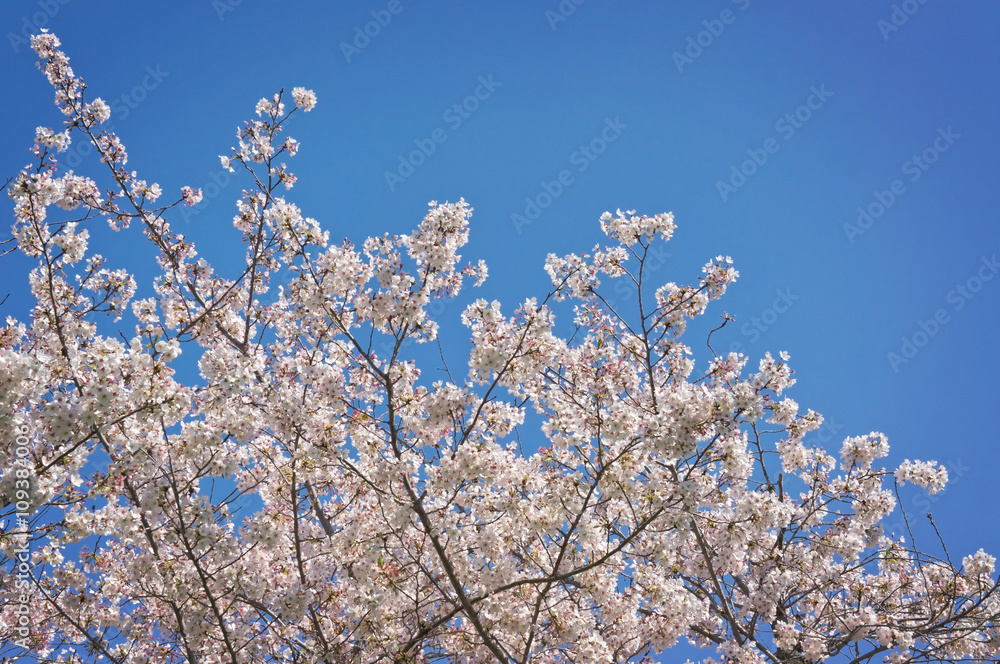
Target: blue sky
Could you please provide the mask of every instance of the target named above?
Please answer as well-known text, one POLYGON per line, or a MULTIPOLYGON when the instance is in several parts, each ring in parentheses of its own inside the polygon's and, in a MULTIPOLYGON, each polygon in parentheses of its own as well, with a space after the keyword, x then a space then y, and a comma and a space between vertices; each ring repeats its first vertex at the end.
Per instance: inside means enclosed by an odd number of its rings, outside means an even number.
MULTIPOLYGON (((984 2, 849 0, 835 3, 766 3, 756 0, 685 3, 556 0, 489 2, 406 0, 343 3, 212 0, 157 3, 18 0, 0 5, 5 102, 0 108, 0 174, 12 175, 26 163, 35 125, 56 126, 62 118, 22 36, 46 26, 57 34, 91 94, 112 102, 112 122, 130 151, 130 165, 171 192, 185 185, 205 188, 206 200, 191 215, 174 217, 216 266, 236 266, 244 257, 230 219, 242 184, 227 181, 217 162, 260 97, 299 85, 314 88, 320 102, 313 113, 295 116, 288 130, 304 147, 289 165, 300 181, 288 196, 338 238, 406 232, 419 223, 428 201, 466 199, 475 209, 466 259, 486 258, 492 276, 476 294, 508 304, 546 291, 545 254, 588 250, 603 237, 596 222, 603 210, 674 211, 679 230, 663 251, 658 281, 693 282, 707 259, 730 254, 742 276, 689 339, 705 365, 704 334, 725 310, 738 320, 712 339, 717 349, 736 346, 754 358, 787 349, 799 380, 789 396, 827 416, 831 450, 845 437, 879 430, 889 435, 893 465, 905 458, 932 458, 950 465, 953 485, 933 501, 904 489, 903 500, 917 523, 930 508, 954 555, 1000 548, 997 471, 1000 460, 996 343, 1000 301, 998 207, 1000 5, 984 2)), ((138 229, 115 236, 94 226, 95 248, 148 283, 152 275, 138 229)), ((27 262, 11 256, 0 261, 2 315, 24 316, 27 262)), ((442 326, 458 325, 459 303, 440 307, 442 326)), ((99 173, 92 157, 81 159, 77 172, 99 173)), ((917 543, 931 549, 933 536, 921 524, 917 543)))

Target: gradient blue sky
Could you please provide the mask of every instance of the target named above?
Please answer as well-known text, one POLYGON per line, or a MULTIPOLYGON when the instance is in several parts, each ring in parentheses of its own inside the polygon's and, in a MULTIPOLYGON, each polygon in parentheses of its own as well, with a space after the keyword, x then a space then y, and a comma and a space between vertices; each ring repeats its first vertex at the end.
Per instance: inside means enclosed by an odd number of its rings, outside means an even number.
MULTIPOLYGON (((486 258, 492 276, 477 294, 507 303, 544 293, 548 282, 542 267, 545 254, 588 250, 602 238, 596 221, 603 210, 674 211, 678 228, 657 280, 692 282, 707 259, 731 254, 742 277, 689 339, 705 365, 704 332, 727 310, 738 321, 712 339, 717 350, 736 344, 752 357, 788 350, 799 381, 789 396, 827 416, 831 450, 845 437, 880 430, 890 437, 892 465, 906 458, 932 458, 951 465, 952 485, 932 501, 907 489, 902 493, 923 548, 934 546, 922 517, 931 507, 954 555, 1000 549, 997 326, 1000 283, 989 264, 999 254, 998 201, 1000 6, 992 2, 951 3, 938 0, 765 3, 759 0, 695 2, 475 2, 412 0, 338 3, 211 0, 160 3, 17 0, 0 5, 4 104, 0 106, 0 174, 12 175, 26 163, 35 126, 61 123, 49 88, 21 36, 46 26, 56 33, 91 93, 113 103, 112 122, 131 152, 129 164, 173 193, 183 184, 206 188, 197 214, 173 219, 223 269, 244 259, 230 220, 241 183, 211 188, 222 155, 259 98, 298 85, 315 88, 319 106, 288 125, 303 147, 289 164, 300 180, 289 196, 337 238, 407 232, 421 219, 428 201, 466 199, 475 209, 467 259, 486 258), (516 217, 565 169, 568 183, 532 223, 518 226, 516 217), (403 182, 386 183, 401 160, 434 136, 444 139, 403 182), (859 233, 848 232, 861 207, 877 212, 884 211, 859 233), (904 337, 922 344, 906 362, 891 363, 888 353, 903 355, 904 337), (368 42, 356 38, 374 16, 386 22, 368 42), (746 164, 746 182, 729 179, 754 153, 762 164, 746 164), (599 149, 607 123, 609 142, 591 161, 579 148, 599 149), (939 320, 934 336, 921 337, 921 321, 939 320), (452 106, 464 102, 472 111, 461 117, 452 106)), ((138 229, 116 236, 94 227, 95 247, 148 283, 151 272, 138 229)), ((26 261, 10 256, 0 262, 0 294, 13 293, 0 314, 23 316, 26 261)), ((439 311, 443 325, 456 325, 461 307, 453 302, 439 311)), ((92 157, 83 159, 77 172, 100 172, 92 157)))

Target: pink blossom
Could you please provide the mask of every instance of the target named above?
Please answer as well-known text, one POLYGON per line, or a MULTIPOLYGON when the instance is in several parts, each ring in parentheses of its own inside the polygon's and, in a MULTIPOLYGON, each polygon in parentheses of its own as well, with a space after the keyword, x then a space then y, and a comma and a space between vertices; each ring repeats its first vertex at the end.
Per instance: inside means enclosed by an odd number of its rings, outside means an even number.
POLYGON ((292 89, 292 96, 297 107, 301 107, 304 112, 309 112, 316 106, 316 95, 312 90, 308 90, 302 87, 296 87, 292 89))
POLYGON ((201 201, 203 197, 202 192, 200 188, 196 190, 190 187, 186 186, 181 189, 183 201, 185 205, 191 206, 195 205, 201 201))

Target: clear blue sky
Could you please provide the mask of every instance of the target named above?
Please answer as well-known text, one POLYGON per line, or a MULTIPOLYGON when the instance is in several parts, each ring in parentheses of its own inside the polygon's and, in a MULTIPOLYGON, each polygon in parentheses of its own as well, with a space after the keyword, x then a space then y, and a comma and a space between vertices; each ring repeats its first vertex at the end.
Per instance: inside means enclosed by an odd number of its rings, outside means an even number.
MULTIPOLYGON (((674 211, 678 229, 656 278, 687 283, 716 254, 731 254, 742 278, 708 314, 713 327, 724 309, 738 321, 713 339, 718 350, 737 343, 752 357, 788 350, 799 381, 791 397, 828 417, 833 451, 844 437, 879 430, 889 435, 893 465, 905 458, 933 458, 951 465, 952 485, 932 503, 908 489, 902 497, 918 523, 930 506, 955 555, 1000 548, 997 324, 1000 299, 998 209, 1000 6, 990 2, 852 0, 833 3, 695 2, 474 2, 410 0, 338 3, 211 0, 158 3, 17 0, 0 6, 4 103, 0 108, 2 174, 11 175, 26 163, 35 126, 62 122, 22 35, 44 25, 57 33, 91 94, 113 102, 112 119, 141 175, 174 193, 182 185, 202 186, 208 195, 195 216, 174 218, 218 266, 237 265, 243 256, 230 221, 241 184, 209 187, 238 126, 260 97, 298 85, 315 88, 320 104, 288 127, 304 147, 289 165, 301 180, 289 196, 336 237, 405 232, 419 222, 428 201, 466 199, 475 209, 467 259, 486 258, 492 276, 478 294, 508 303, 545 292, 544 255, 587 250, 602 239, 596 220, 603 210, 674 211)), ((95 247, 148 282, 150 274, 138 229, 113 237, 95 227, 95 247)), ((23 316, 24 260, 0 262, 0 284, 12 297, 0 313, 23 316)), ((439 312, 443 325, 456 325, 461 307, 453 303, 439 312)), ((689 339, 705 361, 704 333, 689 339)), ((77 171, 97 172, 91 157, 77 171)), ((934 544, 922 527, 924 548, 934 544)))

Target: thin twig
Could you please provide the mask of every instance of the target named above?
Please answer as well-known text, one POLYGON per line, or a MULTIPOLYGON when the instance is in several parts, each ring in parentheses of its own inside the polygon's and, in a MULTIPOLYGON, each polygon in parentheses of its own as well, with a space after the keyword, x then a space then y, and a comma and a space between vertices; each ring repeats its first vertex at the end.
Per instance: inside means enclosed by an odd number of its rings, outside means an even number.
POLYGON ((945 543, 942 536, 937 527, 933 517, 932 513, 928 512, 926 516, 929 520, 934 530, 938 537, 944 551, 947 560, 954 570, 954 565, 951 559, 945 543))

